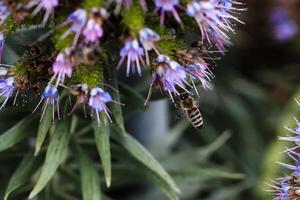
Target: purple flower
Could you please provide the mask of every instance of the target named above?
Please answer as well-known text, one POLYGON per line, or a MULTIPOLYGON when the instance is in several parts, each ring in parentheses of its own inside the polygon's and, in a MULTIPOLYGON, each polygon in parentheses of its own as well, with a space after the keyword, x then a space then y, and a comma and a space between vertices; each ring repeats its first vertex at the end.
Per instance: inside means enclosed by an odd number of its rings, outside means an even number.
POLYGON ((279 162, 277 163, 284 167, 288 169, 293 170, 296 175, 299 176, 300 176, 300 158, 298 154, 292 151, 291 150, 288 154, 290 158, 291 158, 297 163, 294 165, 287 164, 285 163, 279 162), (296 155, 297 157, 296 159, 292 154, 292 153, 296 155))
POLYGON ((45 10, 45 14, 43 20, 43 24, 45 24, 48 20, 52 12, 53 14, 55 7, 57 7, 59 3, 58 0, 31 0, 27 7, 30 8, 36 6, 36 7, 32 14, 33 16, 37 14, 37 13, 41 11, 41 9, 45 10))
POLYGON ((4 23, 4 22, 10 14, 10 12, 7 7, 2 0, 1 2, 0 0, 0 25, 4 23))
POLYGON ((14 90, 15 92, 14 80, 16 80, 12 77, 11 77, 4 79, 0 79, 0 97, 3 98, 4 98, 4 102, 2 104, 0 108, 1 109, 7 104, 8 100, 13 94, 14 90))
POLYGON ((280 140, 288 141, 292 141, 300 144, 300 124, 298 120, 296 120, 296 125, 298 126, 294 129, 287 127, 285 127, 287 130, 295 134, 296 135, 292 136, 279 137, 280 140))
POLYGON ((127 58, 126 75, 126 76, 130 76, 129 75, 132 65, 136 65, 137 70, 139 75, 141 76, 141 70, 140 61, 144 66, 144 61, 142 57, 144 55, 144 51, 142 47, 141 47, 136 39, 131 39, 126 42, 124 46, 121 50, 120 53, 121 59, 117 67, 118 68, 121 66, 125 59, 126 58, 127 58))
POLYGON ((42 112, 41 121, 43 117, 48 106, 54 107, 53 108, 53 121, 55 118, 55 105, 57 111, 58 119, 60 119, 59 108, 59 96, 58 92, 57 87, 54 86, 50 84, 48 84, 41 96, 41 100, 40 101, 36 107, 33 112, 35 112, 44 100, 44 103, 42 107, 42 112))
MULTIPOLYGON (((232 46, 232 42, 230 41, 228 37, 223 37, 225 36, 218 33, 219 32, 214 32, 214 34, 210 34, 210 39, 211 43, 215 45, 215 46, 220 52, 220 53, 224 54, 226 49, 226 46, 232 46)), ((208 33, 212 33, 213 32, 210 28, 208 31, 208 33)))
POLYGON ((74 11, 74 12, 69 15, 64 25, 70 23, 71 25, 69 29, 63 34, 62 39, 63 39, 68 36, 71 32, 75 33, 75 38, 73 42, 74 47, 75 46, 81 34, 83 29, 86 24, 87 20, 87 11, 81 8, 74 11))
POLYGON ((139 31, 139 39, 144 49, 146 57, 146 62, 148 66, 150 64, 148 51, 152 50, 153 49, 158 55, 160 54, 156 47, 155 46, 155 42, 159 41, 160 40, 160 36, 155 32, 152 30, 148 28, 145 28, 139 31))
POLYGON ((55 78, 56 80, 56 85, 57 87, 60 82, 64 82, 65 77, 71 77, 73 68, 71 61, 69 56, 64 52, 65 53, 59 53, 55 61, 52 66, 53 73, 54 73, 53 77, 52 77, 50 82, 52 82, 55 78))
POLYGON ((87 43, 91 42, 93 43, 98 41, 103 35, 103 30, 102 26, 105 19, 106 20, 109 16, 108 12, 105 9, 102 8, 98 9, 92 9, 93 15, 94 16, 89 19, 88 20, 83 30, 83 34, 85 38, 85 42, 87 43))
POLYGON ((274 29, 273 33, 276 39, 283 42, 287 41, 294 38, 298 33, 299 32, 299 28, 296 23, 289 15, 288 11, 283 7, 276 7, 278 8, 274 8, 271 12, 271 15, 270 20, 272 25, 274 29))
POLYGON ((91 89, 89 101, 89 106, 95 111, 97 119, 99 126, 101 125, 100 114, 100 113, 104 112, 107 117, 110 121, 112 121, 110 117, 108 107, 107 109, 106 103, 113 102, 111 95, 109 93, 98 87, 91 89))
POLYGON ((156 85, 168 96, 170 97, 173 102, 174 102, 173 95, 176 95, 175 96, 180 94, 177 89, 177 87, 188 92, 185 88, 185 85, 189 85, 188 84, 186 80, 187 75, 183 67, 178 64, 177 62, 173 61, 167 56, 163 55, 159 55, 157 59, 156 60, 156 68, 153 74, 152 75, 152 81, 151 83, 149 92, 145 104, 147 104, 150 99, 152 92, 152 87, 156 85))
POLYGON ((100 38, 103 36, 103 30, 101 26, 101 24, 98 24, 95 19, 89 19, 85 28, 83 32, 83 35, 84 33, 86 43, 91 42, 95 42, 100 38))
POLYGON ((228 43, 229 38, 225 33, 229 31, 234 32, 233 27, 232 29, 233 23, 229 20, 233 20, 242 23, 242 22, 232 15, 234 12, 245 10, 233 7, 234 4, 241 4, 235 1, 223 0, 211 0, 209 1, 193 1, 187 5, 187 15, 194 17, 200 29, 202 40, 207 40, 211 44, 214 42, 218 42, 217 47, 222 50, 224 44, 228 43))
POLYGON ((179 5, 179 0, 155 0, 155 4, 156 10, 160 10, 160 24, 163 25, 164 23, 165 18, 165 14, 166 12, 170 12, 172 13, 176 20, 179 24, 182 24, 182 22, 178 13, 176 9, 179 5))
POLYGON ((147 51, 152 50, 155 46, 154 47, 154 42, 156 42, 160 40, 160 36, 155 32, 152 30, 148 28, 145 28, 139 31, 139 37, 140 41, 144 47, 145 50, 147 51))
POLYGON ((87 14, 86 10, 80 8, 76 10, 68 16, 67 21, 69 23, 71 23, 70 31, 74 32, 75 33, 81 32, 82 28, 85 26, 87 19, 87 14))
POLYGON ((102 26, 105 20, 109 17, 109 13, 103 8, 93 8, 91 12, 92 12, 90 17, 88 19, 88 14, 86 10, 82 9, 78 9, 69 15, 67 19, 63 24, 64 25, 69 24, 70 22, 71 26, 62 36, 62 38, 64 38, 72 32, 75 33, 75 37, 73 43, 74 47, 77 43, 81 34, 83 35, 86 43, 94 43, 98 41, 103 35, 103 28, 102 26))
POLYGON ((192 83, 193 83, 195 89, 194 79, 198 79, 201 82, 204 89, 212 89, 212 87, 210 83, 211 80, 214 76, 210 70, 209 69, 207 64, 205 63, 196 63, 192 65, 186 67, 186 72, 190 75, 192 83))
POLYGON ((275 185, 266 184, 273 188, 272 190, 268 190, 266 191, 274 193, 274 198, 272 199, 277 200, 289 200, 290 198, 289 192, 291 188, 292 187, 288 184, 284 182, 280 181, 273 181, 274 184, 277 184, 275 185))
POLYGON ((2 57, 4 48, 5 38, 4 40, 4 36, 0 31, 0 64, 2 61, 2 57))

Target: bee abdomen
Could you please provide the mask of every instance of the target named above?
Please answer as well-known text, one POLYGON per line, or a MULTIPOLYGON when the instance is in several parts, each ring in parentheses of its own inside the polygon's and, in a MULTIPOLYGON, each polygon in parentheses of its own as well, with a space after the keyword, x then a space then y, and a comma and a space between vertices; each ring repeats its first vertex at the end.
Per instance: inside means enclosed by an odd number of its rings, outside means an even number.
POLYGON ((196 108, 193 108, 187 111, 187 113, 188 117, 192 124, 195 128, 202 128, 203 124, 203 119, 201 113, 199 109, 195 107, 196 108))

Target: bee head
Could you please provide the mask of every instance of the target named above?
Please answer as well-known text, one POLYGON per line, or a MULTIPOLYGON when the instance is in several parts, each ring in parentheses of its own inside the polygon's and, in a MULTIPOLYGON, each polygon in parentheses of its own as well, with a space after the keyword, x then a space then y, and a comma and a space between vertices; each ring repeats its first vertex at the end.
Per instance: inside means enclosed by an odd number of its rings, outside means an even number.
POLYGON ((189 94, 186 92, 184 93, 182 93, 179 98, 181 98, 179 99, 183 101, 189 98, 189 94))

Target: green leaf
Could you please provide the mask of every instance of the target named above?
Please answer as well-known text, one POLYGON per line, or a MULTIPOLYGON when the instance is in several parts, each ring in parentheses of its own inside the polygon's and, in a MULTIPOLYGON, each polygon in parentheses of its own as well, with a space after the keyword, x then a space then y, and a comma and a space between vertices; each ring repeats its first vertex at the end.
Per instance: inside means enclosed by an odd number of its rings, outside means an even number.
POLYGON ((36 143, 35 146, 35 150, 34 154, 35 156, 38 155, 39 152, 43 143, 50 128, 52 123, 52 109, 49 107, 48 107, 42 120, 40 123, 37 135, 36 143))
POLYGON ((60 121, 57 125, 56 129, 50 142, 47 152, 46 157, 41 173, 35 186, 31 193, 30 192, 29 199, 30 199, 34 198, 46 185, 48 182, 54 175, 57 169, 62 162, 66 154, 68 149, 68 145, 70 138, 71 135, 67 126, 67 122, 65 121, 60 121))
POLYGON ((143 167, 141 163, 139 167, 136 170, 136 172, 142 175, 148 180, 154 183, 168 199, 173 200, 177 200, 179 199, 178 194, 162 177, 158 175, 154 172, 149 170, 144 166, 143 167))
POLYGON ((136 90, 130 86, 124 83, 120 82, 119 83, 119 88, 123 98, 122 99, 126 105, 125 108, 126 109, 125 114, 127 110, 132 112, 133 111, 136 109, 145 109, 144 103, 145 101, 144 97, 136 90), (134 101, 131 100, 135 99, 134 100, 134 101))
POLYGON ((206 159, 219 149, 223 145, 228 141, 231 136, 231 133, 228 131, 226 131, 214 141, 208 145, 202 148, 198 151, 196 153, 197 155, 195 156, 199 158, 196 160, 202 161, 206 159))
MULTIPOLYGON (((127 178, 124 177, 131 177, 131 180, 138 181, 141 179, 146 179, 156 185, 167 198, 171 200, 175 200, 179 199, 178 194, 166 183, 167 182, 154 172, 150 170, 144 165, 138 161, 134 160, 130 160, 129 163, 124 164, 120 165, 114 165, 113 168, 114 173, 118 178, 123 180, 127 178), (122 177, 118 177, 119 174, 122 177)), ((120 182, 118 179, 118 183, 120 182)))
POLYGON ((24 52, 28 46, 31 46, 38 41, 41 37, 47 33, 48 29, 43 27, 33 26, 29 28, 20 29, 16 32, 9 35, 6 40, 3 54, 3 63, 12 64, 14 64, 24 52))
POLYGON ((170 130, 170 131, 168 135, 161 140, 159 141, 159 145, 162 146, 164 146, 165 149, 170 149, 180 138, 184 133, 186 129, 190 126, 190 123, 185 119, 180 121, 170 130))
MULTIPOLYGON (((152 171, 165 181, 170 187, 174 191, 178 193, 180 193, 180 191, 173 179, 170 176, 165 170, 151 154, 136 140, 130 135, 126 133, 126 136, 122 136, 122 134, 117 134, 112 132, 112 137, 120 143, 132 156, 138 160, 150 170, 152 171)), ((115 128, 114 127, 115 131, 119 131, 119 130, 115 128)))
MULTIPOLYGON (((111 107, 111 111, 115 120, 115 122, 118 127, 121 131, 119 131, 119 133, 124 134, 125 132, 124 120, 123 116, 123 112, 121 106, 121 104, 114 103, 111 107)), ((118 89, 118 83, 115 70, 117 70, 116 69, 112 67, 108 67, 109 71, 109 76, 111 77, 111 81, 110 83, 117 91, 118 89)), ((120 97, 119 93, 114 91, 113 93, 112 91, 112 97, 115 101, 120 102, 120 97)))
POLYGON ((186 150, 181 151, 177 153, 173 153, 172 155, 166 157, 166 159, 162 161, 162 162, 166 169, 173 171, 177 170, 179 171, 183 169, 183 168, 192 164, 201 163, 208 160, 209 156, 210 156, 220 148, 230 137, 230 133, 229 132, 225 132, 214 141, 208 145, 200 148, 193 148, 186 150), (184 160, 184 162, 181 161, 184 160))
POLYGON ((29 126, 29 125, 35 117, 35 115, 29 115, 23 119, 14 126, 1 135, 0 136, 0 152, 1 152, 8 149, 16 144, 22 140, 28 135, 32 132, 32 126, 29 126))
POLYGON ((5 192, 4 199, 5 200, 7 200, 10 194, 29 181, 30 176, 35 173, 37 166, 38 168, 38 158, 28 154, 29 155, 25 156, 19 166, 11 177, 9 181, 8 185, 5 192))
MULTIPOLYGON (((238 199, 237 195, 242 192, 248 189, 250 189, 254 187, 256 182, 255 182, 250 179, 238 184, 236 184, 232 186, 225 186, 212 193, 209 197, 204 200, 216 200, 233 199, 238 199)), ((267 195, 269 200, 270 195, 267 195)), ((269 194, 268 192, 264 191, 265 193, 269 194)))
POLYGON ((111 158, 110 143, 109 138, 110 132, 109 125, 103 120, 107 120, 105 116, 104 118, 102 114, 103 123, 101 127, 100 128, 96 120, 94 120, 93 125, 94 130, 95 140, 99 155, 101 159, 105 177, 107 187, 110 187, 111 181, 111 158))
POLYGON ((186 186, 186 185, 190 185, 194 187, 199 187, 199 188, 205 185, 209 185, 215 181, 226 180, 240 180, 245 179, 246 175, 241 173, 232 172, 232 171, 225 168, 222 168, 218 166, 211 165, 207 166, 199 165, 192 165, 183 168, 178 171, 177 170, 173 172, 175 180, 177 180, 179 184, 180 183, 183 188, 183 191, 186 186))
POLYGON ((100 189, 100 180, 99 175, 97 171, 93 165, 93 163, 87 155, 80 147, 79 145, 74 144, 76 149, 77 157, 79 164, 80 171, 81 177, 81 188, 82 192, 83 200, 101 200, 102 198, 101 192, 100 189))

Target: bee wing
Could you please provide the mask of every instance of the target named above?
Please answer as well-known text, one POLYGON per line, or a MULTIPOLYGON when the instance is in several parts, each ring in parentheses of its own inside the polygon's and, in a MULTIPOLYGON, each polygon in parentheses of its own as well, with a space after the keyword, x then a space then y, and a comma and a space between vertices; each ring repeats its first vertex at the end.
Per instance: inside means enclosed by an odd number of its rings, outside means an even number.
POLYGON ((181 109, 177 109, 176 112, 176 116, 175 121, 177 121, 181 119, 185 114, 186 116, 186 112, 185 112, 181 109))

